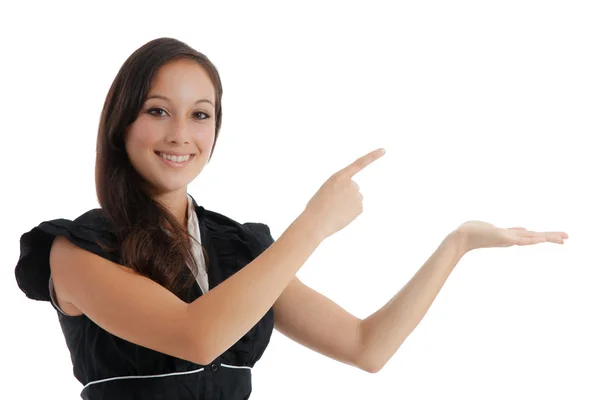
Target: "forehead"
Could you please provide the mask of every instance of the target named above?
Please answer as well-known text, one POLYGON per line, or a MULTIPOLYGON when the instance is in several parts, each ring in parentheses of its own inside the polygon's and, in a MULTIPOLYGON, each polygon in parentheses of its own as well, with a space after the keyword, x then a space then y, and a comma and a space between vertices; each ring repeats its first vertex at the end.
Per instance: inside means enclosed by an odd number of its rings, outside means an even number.
POLYGON ((215 98, 214 87, 211 78, 204 68, 197 61, 186 59, 181 59, 167 63, 158 70, 152 82, 149 95, 162 95, 168 97, 173 101, 178 101, 185 102, 189 101, 194 102, 201 98, 211 100, 214 104, 215 98))

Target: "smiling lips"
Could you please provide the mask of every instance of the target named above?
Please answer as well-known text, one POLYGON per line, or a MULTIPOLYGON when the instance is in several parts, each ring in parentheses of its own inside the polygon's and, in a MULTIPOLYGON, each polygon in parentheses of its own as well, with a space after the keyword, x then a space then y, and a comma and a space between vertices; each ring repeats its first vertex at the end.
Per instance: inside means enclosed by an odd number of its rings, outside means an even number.
POLYGON ((191 159, 195 156, 194 154, 180 155, 171 154, 162 152, 155 152, 156 155, 159 156, 164 163, 170 166, 177 167, 182 167, 188 164, 191 159))

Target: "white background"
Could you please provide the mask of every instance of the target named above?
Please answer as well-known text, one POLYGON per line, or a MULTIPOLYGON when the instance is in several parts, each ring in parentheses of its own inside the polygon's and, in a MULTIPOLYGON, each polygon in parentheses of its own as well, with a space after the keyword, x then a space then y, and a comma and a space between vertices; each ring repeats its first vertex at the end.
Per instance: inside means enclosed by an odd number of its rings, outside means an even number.
POLYGON ((223 128, 213 160, 188 191, 204 206, 241 221, 260 221, 268 224, 277 238, 329 175, 370 150, 385 146, 388 155, 356 177, 365 198, 365 214, 320 247, 298 276, 360 318, 368 316, 402 288, 450 231, 466 220, 479 219, 504 227, 519 225, 534 230, 565 230, 571 237, 564 246, 545 244, 531 247, 481 250, 464 257, 422 322, 381 372, 371 375, 320 356, 275 332, 269 349, 253 371, 254 399, 443 399, 600 399, 600 360, 598 227, 600 219, 598 136, 600 124, 600 13, 595 1, 518 1, 485 1, 355 2, 150 2, 86 3, 44 2, 3 4, 0 19, 2 39, 1 72, 2 190, 1 268, 2 344, 0 399, 76 399, 82 387, 72 375, 70 360, 56 316, 50 304, 27 300, 14 281, 20 235, 46 219, 75 217, 97 205, 93 180, 97 123, 106 92, 123 61, 135 49, 155 37, 174 36, 208 55, 221 72, 225 90, 223 128))

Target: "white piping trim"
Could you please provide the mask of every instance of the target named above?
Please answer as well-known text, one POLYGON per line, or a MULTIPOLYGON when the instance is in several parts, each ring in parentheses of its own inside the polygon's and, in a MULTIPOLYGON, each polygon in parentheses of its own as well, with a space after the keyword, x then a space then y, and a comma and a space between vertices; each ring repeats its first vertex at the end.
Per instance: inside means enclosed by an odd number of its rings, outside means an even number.
POLYGON ((53 283, 52 274, 49 279, 49 285, 50 300, 51 302, 58 311, 62 314, 66 316, 68 316, 59 306, 57 301, 55 298, 55 291, 53 283))
POLYGON ((128 379, 136 379, 157 378, 173 376, 182 375, 186 375, 203 371, 205 368, 200 368, 200 369, 189 371, 170 373, 155 375, 128 376, 115 377, 92 381, 85 385, 82 390, 84 390, 88 387, 94 384, 102 383, 110 381, 128 379))
POLYGON ((222 362, 220 365, 227 368, 238 369, 246 369, 251 370, 251 367, 245 366, 234 366, 226 364, 222 364, 222 362))

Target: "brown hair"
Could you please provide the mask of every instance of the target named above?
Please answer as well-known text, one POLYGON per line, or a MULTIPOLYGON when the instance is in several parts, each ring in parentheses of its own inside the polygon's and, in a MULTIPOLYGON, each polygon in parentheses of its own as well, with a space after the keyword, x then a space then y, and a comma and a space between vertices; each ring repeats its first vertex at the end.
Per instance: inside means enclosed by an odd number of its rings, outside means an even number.
POLYGON ((144 180, 131 164, 125 148, 125 135, 127 127, 136 120, 149 92, 153 78, 161 67, 167 63, 179 59, 192 59, 206 70, 212 81, 215 91, 215 145, 221 125, 222 115, 221 105, 222 87, 217 69, 207 57, 179 40, 168 38, 160 38, 148 42, 131 54, 121 67, 112 84, 105 100, 99 124, 95 173, 97 197, 101 207, 115 229, 122 264, 159 283, 181 298, 184 290, 191 286, 197 273, 197 266, 192 255, 190 238, 187 227, 183 227, 167 209, 152 198, 145 188, 144 180))

